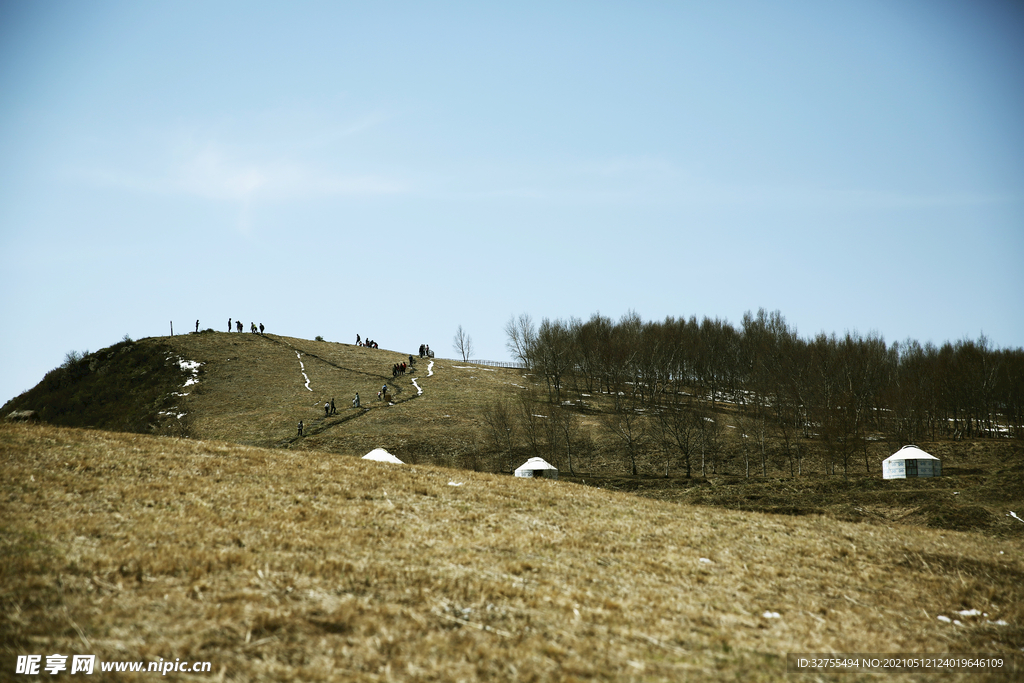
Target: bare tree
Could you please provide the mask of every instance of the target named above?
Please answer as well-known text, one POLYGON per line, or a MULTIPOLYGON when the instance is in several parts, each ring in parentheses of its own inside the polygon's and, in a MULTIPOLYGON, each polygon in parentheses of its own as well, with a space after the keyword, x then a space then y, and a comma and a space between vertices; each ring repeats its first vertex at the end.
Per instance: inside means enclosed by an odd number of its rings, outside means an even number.
POLYGON ((535 392, 531 390, 518 391, 516 404, 518 409, 519 425, 527 443, 535 456, 541 456, 546 444, 551 440, 546 438, 548 429, 548 416, 539 414, 542 409, 535 392))
POLYGON ((799 406, 790 401, 785 394, 779 393, 780 399, 775 406, 776 418, 773 422, 777 439, 781 441, 781 448, 790 466, 790 476, 802 475, 802 457, 803 453, 798 438, 800 431, 801 414, 799 410, 799 406))
POLYGON ((760 455, 762 470, 762 476, 766 476, 766 464, 767 460, 766 447, 768 433, 767 429, 768 425, 763 415, 750 412, 744 413, 737 413, 734 417, 741 439, 741 453, 744 461, 745 477, 750 478, 751 453, 760 455))
POLYGON ((710 416, 714 413, 709 410, 710 401, 698 400, 694 414, 698 430, 698 441, 701 457, 701 476, 706 477, 709 464, 713 474, 717 474, 718 458, 722 448, 722 427, 718 420, 710 416))
POLYGON ((569 328, 559 320, 552 321, 546 318, 542 322, 537 333, 533 356, 534 368, 543 374, 548 385, 549 400, 561 404, 561 389, 564 376, 571 371, 572 366, 571 343, 571 333, 569 328))
POLYGON ((665 466, 665 477, 669 476, 670 465, 674 454, 678 454, 685 468, 687 477, 691 477, 692 473, 691 455, 698 445, 701 433, 698 420, 690 410, 684 408, 681 402, 676 401, 662 409, 657 416, 658 437, 662 448, 666 455, 665 466))
POLYGON ((579 414, 569 409, 562 407, 552 408, 551 423, 558 439, 565 447, 568 466, 571 474, 575 476, 573 461, 573 448, 578 442, 581 426, 581 420, 579 414))
POLYGON ((638 460, 646 449, 649 435, 648 419, 632 405, 628 406, 623 405, 619 411, 606 414, 603 419, 604 426, 622 441, 628 461, 630 472, 635 477, 638 473, 638 460))
POLYGON ((517 426, 514 415, 514 410, 508 398, 500 398, 485 407, 482 416, 488 437, 497 451, 502 454, 502 463, 501 470, 511 472, 513 468, 513 451, 517 442, 518 434, 517 426))
POLYGON ((462 358, 464 362, 469 360, 474 352, 472 338, 465 332, 460 324, 453 339, 453 348, 462 358))
POLYGON ((505 330, 507 338, 506 346, 512 355, 525 366, 532 369, 534 362, 534 355, 536 344, 537 333, 530 314, 523 313, 517 318, 511 316, 505 326, 505 330))

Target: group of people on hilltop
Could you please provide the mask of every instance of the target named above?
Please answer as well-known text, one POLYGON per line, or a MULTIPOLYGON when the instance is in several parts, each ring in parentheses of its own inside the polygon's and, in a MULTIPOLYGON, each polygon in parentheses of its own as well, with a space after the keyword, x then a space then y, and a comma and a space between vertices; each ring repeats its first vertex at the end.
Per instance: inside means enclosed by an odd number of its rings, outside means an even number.
MULTIPOLYGON (((253 333, 263 334, 265 329, 263 324, 261 322, 258 326, 254 323, 250 323, 250 332, 253 333)), ((243 333, 243 324, 240 320, 235 320, 235 326, 237 333, 243 333)), ((232 318, 228 318, 228 333, 232 332, 232 318)), ((198 328, 198 321, 197 322, 197 330, 198 328)))
POLYGON ((376 342, 370 339, 362 340, 358 333, 356 336, 356 345, 369 348, 379 348, 376 342))
POLYGON ((433 352, 430 351, 429 345, 421 344, 419 348, 419 357, 423 358, 424 357, 433 358, 433 352))

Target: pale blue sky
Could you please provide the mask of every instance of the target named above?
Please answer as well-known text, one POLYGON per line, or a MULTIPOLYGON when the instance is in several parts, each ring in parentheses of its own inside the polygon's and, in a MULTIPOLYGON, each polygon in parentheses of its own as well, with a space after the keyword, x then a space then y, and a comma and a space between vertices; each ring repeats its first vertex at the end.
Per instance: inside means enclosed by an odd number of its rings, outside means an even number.
POLYGON ((985 333, 996 346, 1024 346, 1024 14, 1021 3, 887 0, 883 2, 394 3, 112 2, 0 2, 0 281, 5 301, 0 326, 0 403, 31 387, 70 350, 97 350, 130 335, 137 338, 207 327, 224 330, 228 317, 265 324, 274 333, 352 343, 357 333, 404 353, 424 342, 446 357, 458 324, 473 337, 477 358, 505 359, 503 324, 513 313, 565 318, 636 311, 645 319, 697 315, 739 320, 745 310, 779 309, 803 336, 851 330, 937 343, 985 333))

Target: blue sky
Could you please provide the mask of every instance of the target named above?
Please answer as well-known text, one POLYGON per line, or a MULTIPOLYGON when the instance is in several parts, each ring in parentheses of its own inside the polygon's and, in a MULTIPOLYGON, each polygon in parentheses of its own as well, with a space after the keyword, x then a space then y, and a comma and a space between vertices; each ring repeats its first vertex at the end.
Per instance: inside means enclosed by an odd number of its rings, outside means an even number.
POLYGON ((596 311, 616 319, 632 308, 645 319, 697 315, 739 321, 745 310, 778 309, 803 336, 851 330, 937 343, 985 334, 997 346, 1024 347, 1024 11, 1020 3, 930 1, 541 3, 235 3, 0 2, 0 359, 0 403, 31 387, 69 351, 98 350, 128 335, 139 338, 201 328, 225 329, 229 316, 284 335, 352 342, 357 333, 405 353, 425 342, 445 357, 460 323, 473 338, 477 358, 506 359, 503 325, 513 315, 586 318, 596 311))

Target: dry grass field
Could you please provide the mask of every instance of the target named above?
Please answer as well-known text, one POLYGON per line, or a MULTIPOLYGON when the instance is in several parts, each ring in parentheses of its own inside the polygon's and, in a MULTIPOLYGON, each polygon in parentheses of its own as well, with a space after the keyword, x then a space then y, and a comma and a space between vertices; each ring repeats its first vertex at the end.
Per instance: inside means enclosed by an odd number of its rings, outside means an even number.
MULTIPOLYGON (((784 516, 681 504, 579 485, 422 465, 386 465, 309 447, 271 449, 226 442, 11 424, 0 426, 0 680, 32 680, 14 673, 17 654, 96 654, 101 661, 175 660, 211 662, 210 674, 167 674, 167 680, 296 681, 666 681, 693 680, 775 681, 785 679, 785 653, 1020 653, 1024 645, 1024 543, 1019 536, 846 522, 823 516, 784 516)), ((273 418, 252 426, 252 441, 273 442, 291 437, 286 428, 304 402, 296 398, 273 418)), ((325 373, 360 387, 377 383, 369 367, 334 368, 325 352, 324 368, 305 362, 313 387, 325 373)), ((396 440, 415 434, 415 427, 393 417, 412 393, 404 385, 397 406, 370 410, 396 440)), ((940 680, 1014 680, 1019 674, 992 675, 973 673, 943 675, 940 680)), ((155 674, 96 673, 89 680, 145 680, 155 674)), ((198 422, 201 431, 232 420, 227 413, 198 422)), ((836 681, 877 680, 876 674, 843 674, 836 681)), ((935 675, 892 674, 893 680, 937 680, 935 675)), ((262 400, 255 392, 238 398, 255 404, 262 400)), ((276 344, 265 355, 292 353, 276 344)))

